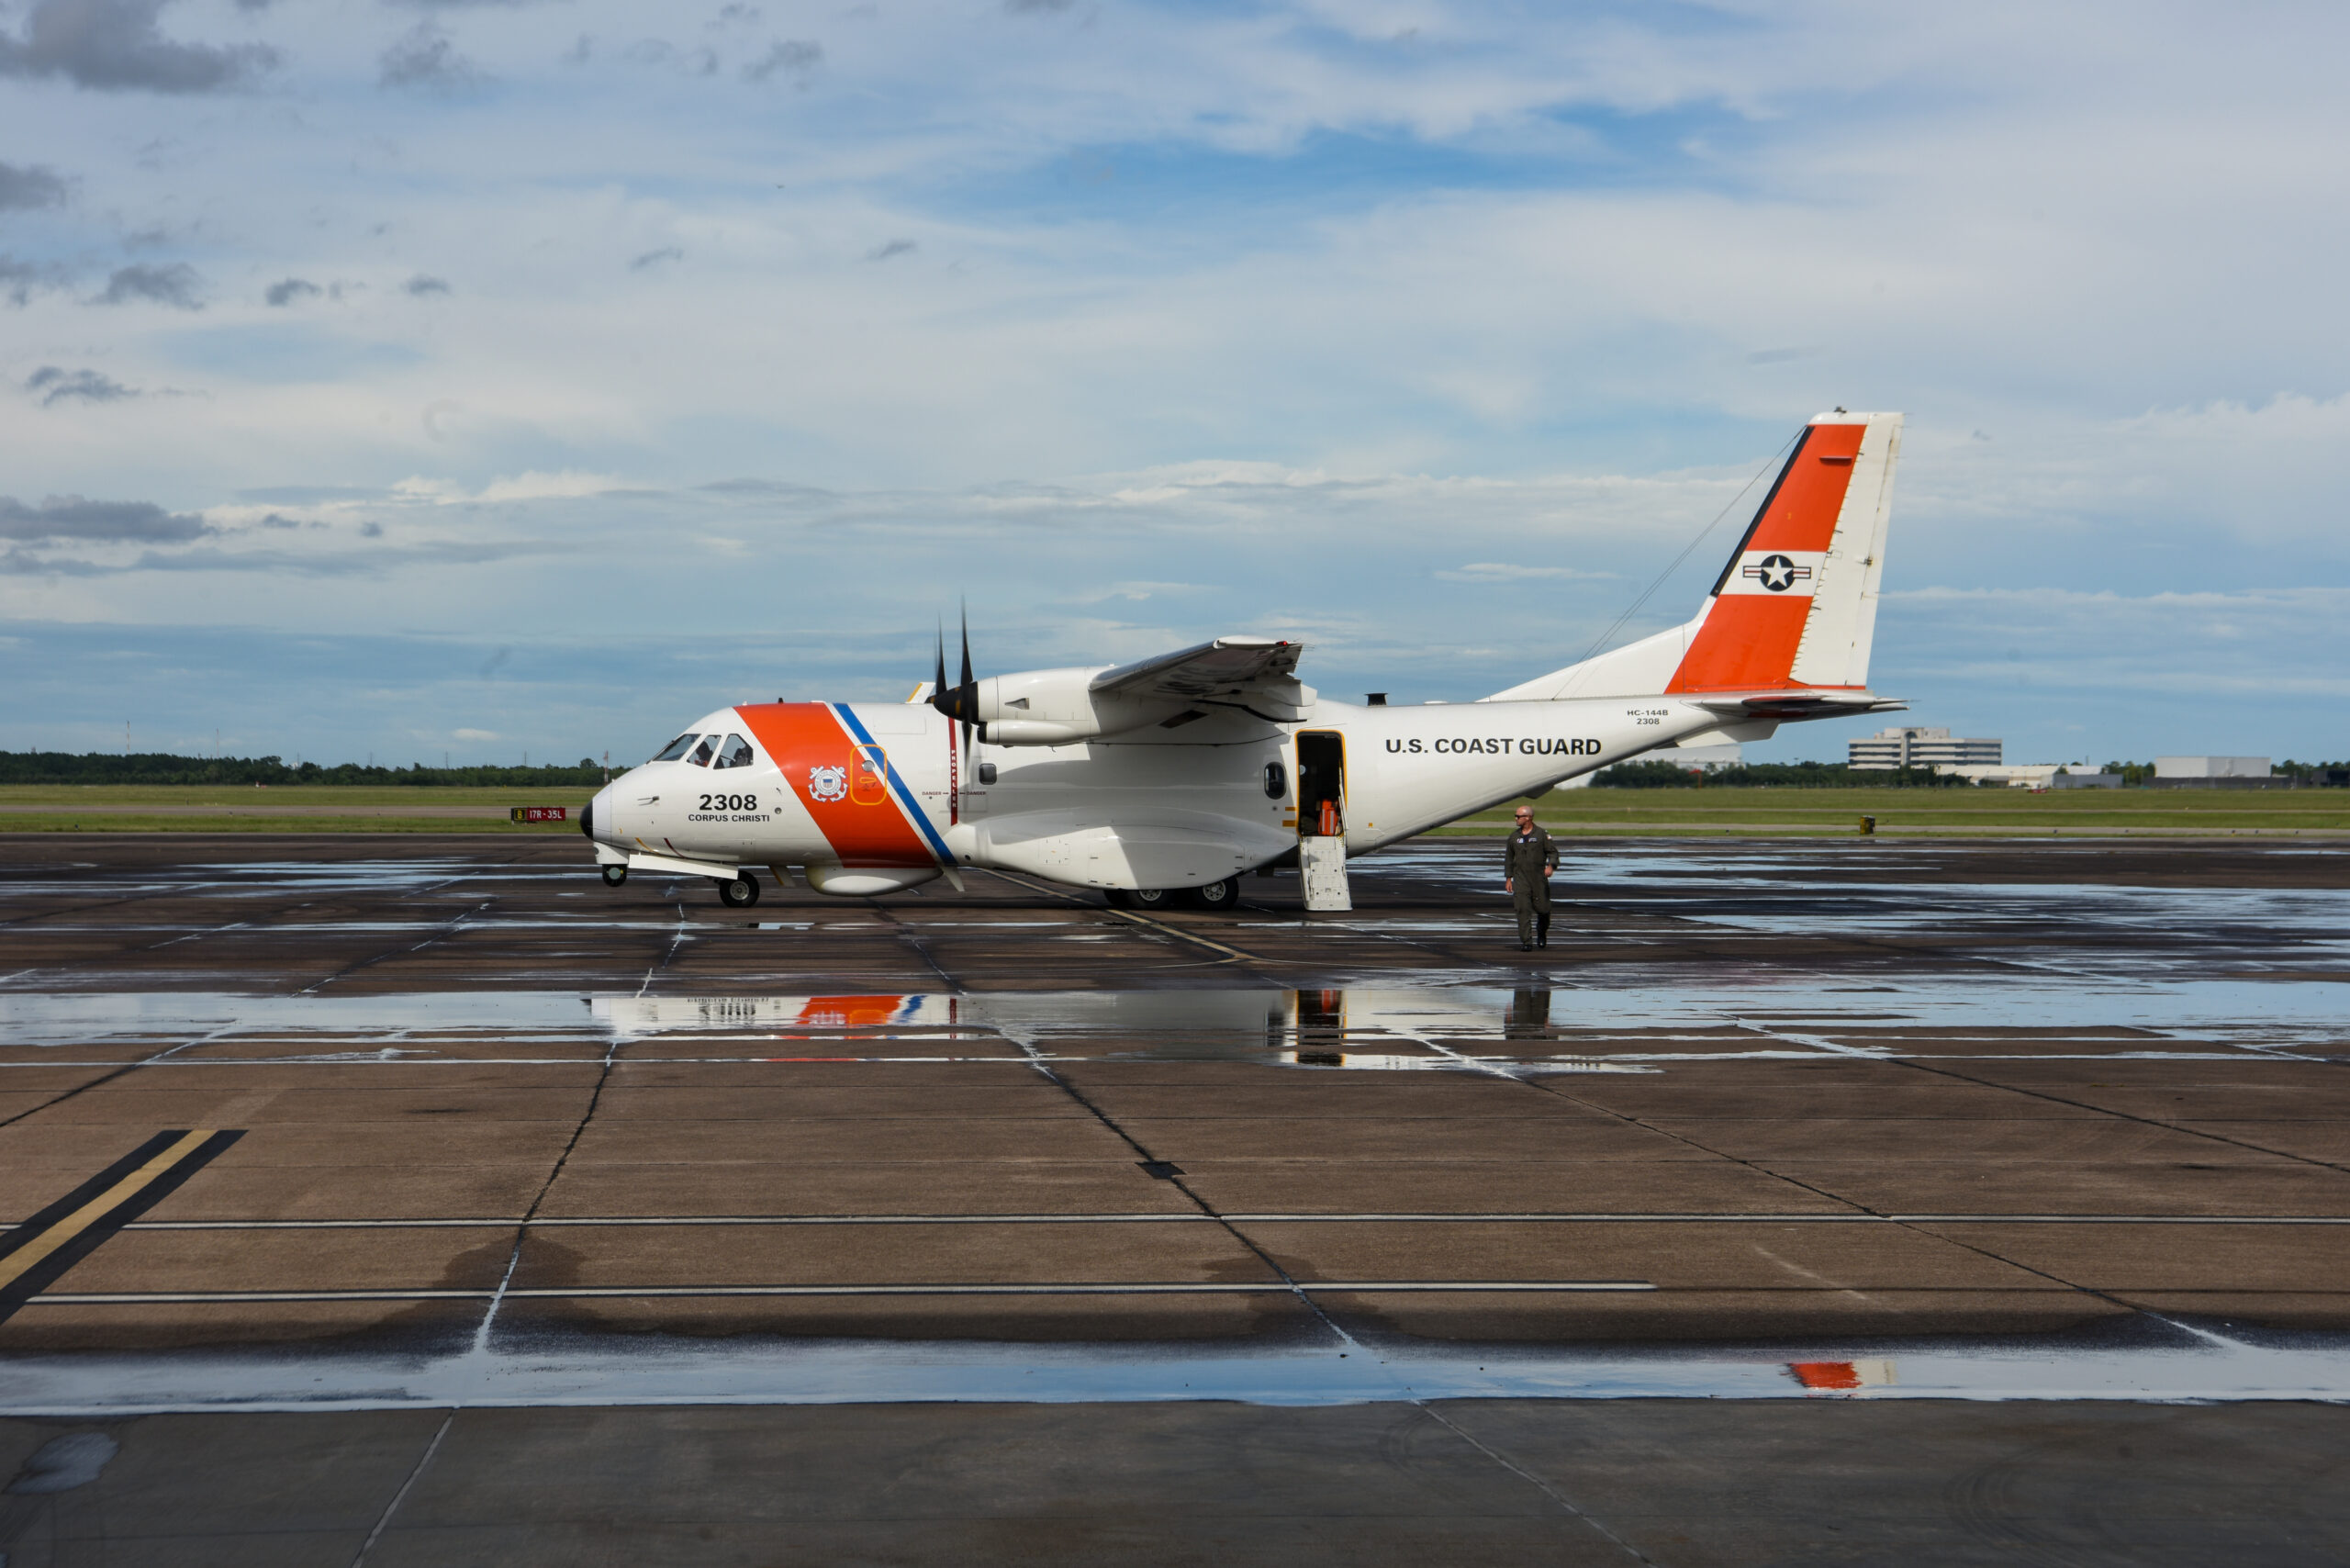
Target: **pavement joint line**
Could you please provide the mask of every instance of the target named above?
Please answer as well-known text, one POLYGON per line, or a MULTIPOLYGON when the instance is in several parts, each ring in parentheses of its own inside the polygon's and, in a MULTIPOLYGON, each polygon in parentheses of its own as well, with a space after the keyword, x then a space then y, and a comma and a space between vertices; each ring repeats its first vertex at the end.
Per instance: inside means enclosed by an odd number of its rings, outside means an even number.
POLYGON ((456 1417, 457 1409, 451 1408, 400 1486, 389 1500, 352 1559, 351 1568, 360 1568, 386 1530, 391 1519, 432 1461, 456 1417))
POLYGON ((35 1297, 29 1305, 80 1305, 359 1301, 505 1300, 953 1295, 1303 1294, 1342 1293, 1488 1294, 1647 1293, 1662 1288, 1647 1281, 1317 1281, 1289 1283, 1270 1281, 1259 1282, 957 1283, 668 1286, 590 1286, 529 1288, 328 1290, 50 1294, 35 1297))
POLYGON ((1452 1433, 1457 1439, 1501 1468, 1520 1478, 1544 1495, 1568 1515, 1581 1522, 1635 1562, 1653 1566, 1654 1562, 1570 1498, 1563 1491, 1467 1431, 1427 1399, 1415 1397, 1410 1402, 1434 1421, 1452 1433))
POLYGON ((1340 1342, 1360 1350, 1360 1342, 1342 1325, 1331 1317, 1284 1266, 1246 1232, 1223 1215, 1185 1179, 1181 1168, 1158 1157, 1077 1084, 1055 1070, 1036 1048, 1033 1036, 1004 1027, 1002 1035, 1029 1057, 1031 1067, 1082 1107, 1140 1158, 1139 1164, 1156 1179, 1163 1179, 1198 1208, 1203 1215, 1217 1223, 1227 1236, 1282 1283, 1280 1287, 1289 1293, 1340 1342))
MULTIPOLYGON (((494 893, 468 910, 435 924, 431 935, 404 947, 397 946, 348 965, 314 981, 294 994, 301 996, 315 995, 326 985, 391 958, 419 952, 442 941, 464 929, 468 922, 496 902, 498 895, 494 893)), ((461 875, 417 890, 406 896, 421 896, 466 878, 461 875)))
MULTIPOLYGON (((1915 1222, 1894 1221, 1889 1214, 1858 1199, 1849 1198, 1782 1170, 1719 1149, 1646 1117, 1603 1105, 1533 1078, 1518 1077, 1515 1080, 1534 1089, 1616 1119, 1628 1126, 1650 1131, 1830 1202, 1844 1204, 1855 1212, 1883 1215, 1886 1223, 1900 1224, 1916 1234, 1952 1246, 2136 1315, 2159 1317, 2156 1314, 2124 1300, 2111 1292, 2076 1282, 1944 1231, 1919 1228, 1915 1222)), ((1981 1082, 1953 1072, 1948 1075, 1962 1081, 1981 1082)), ((1744 1019, 1732 1021, 1746 1027, 1744 1019)), ((1886 1059, 1864 1056, 1858 1059, 1886 1059)))
MULTIPOLYGON (((1888 1058, 1882 1059, 1934 1075, 2068 1106, 2131 1123, 2200 1137, 2223 1146, 2277 1158, 2337 1173, 2350 1173, 2350 1165, 2232 1137, 2192 1125, 2167 1121, 2017 1084, 1992 1081, 1947 1068, 1927 1065, 1930 1060, 1966 1060, 1982 1058, 1888 1058)), ((2336 1057, 2284 1057, 2255 1051, 2236 1060, 2287 1060, 2336 1064, 2344 1059, 2336 1057)))
POLYGON ((938 961, 924 939, 892 909, 880 903, 877 897, 868 897, 866 902, 875 915, 895 928, 897 934, 953 991, 958 992, 964 988, 938 961))
POLYGON ((1248 953, 1189 931, 1116 906, 1095 906, 1077 895, 1030 881, 1024 878, 1001 870, 990 870, 991 875, 1035 891, 1063 899, 1074 905, 1226 955, 1222 961, 1270 964, 1277 961, 1248 953))
MULTIPOLYGON (((185 1039, 173 1046, 132 1061, 76 1064, 47 1064, 105 1067, 114 1069, 96 1078, 56 1094, 40 1104, 0 1120, 0 1130, 50 1109, 89 1091, 102 1087, 140 1069, 162 1063, 183 1051, 195 1048, 238 1031, 243 1025, 240 1018, 193 1038, 185 1039)), ((42 1065, 36 1062, 12 1065, 42 1065)))
MULTIPOLYGON (((474 1344, 476 1352, 487 1351, 498 1312, 509 1293, 529 1236, 530 1226, 563 1172, 600 1103, 602 1094, 610 1082, 619 1051, 625 1041, 616 1033, 608 1038, 599 1066, 599 1076, 588 1103, 564 1147, 517 1226, 505 1269, 476 1329, 474 1344)), ((648 970, 636 993, 641 998, 657 973, 669 966, 686 937, 688 918, 683 902, 677 902, 677 930, 655 963, 648 970)))
MULTIPOLYGON (((954 1225, 1254 1224, 2020 1224, 2050 1225, 2350 1226, 2350 1215, 1944 1214, 1941 1213, 1402 1213, 1332 1214, 1237 1213, 1064 1215, 1038 1214, 815 1215, 710 1215, 534 1218, 527 1222, 533 1227, 568 1227, 954 1225)), ((421 1217, 287 1220, 133 1221, 118 1228, 140 1231, 241 1231, 314 1229, 513 1228, 526 1223, 520 1218, 421 1217)))

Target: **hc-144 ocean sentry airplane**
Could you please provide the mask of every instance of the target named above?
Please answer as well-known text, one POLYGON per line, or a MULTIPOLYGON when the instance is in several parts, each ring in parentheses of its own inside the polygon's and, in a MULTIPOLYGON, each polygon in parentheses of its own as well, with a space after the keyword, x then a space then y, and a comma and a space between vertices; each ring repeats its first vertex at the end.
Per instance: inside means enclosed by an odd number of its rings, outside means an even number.
POLYGON ((1641 754, 1696 740, 1759 741, 1781 724, 1902 707, 1866 688, 1902 416, 1835 411, 1810 421, 1694 620, 1470 703, 1392 706, 1338 702, 1297 680, 1301 644, 1239 634, 1123 666, 1046 669, 974 679, 966 634, 960 682, 947 686, 943 642, 934 679, 904 703, 776 702, 722 707, 600 790, 581 819, 609 883, 635 871, 712 878, 727 904, 755 903, 759 866, 784 880, 795 867, 816 891, 850 897, 890 893, 971 868, 1002 869, 1107 893, 1129 907, 1231 907, 1247 870, 1364 855, 1463 816, 1641 754))

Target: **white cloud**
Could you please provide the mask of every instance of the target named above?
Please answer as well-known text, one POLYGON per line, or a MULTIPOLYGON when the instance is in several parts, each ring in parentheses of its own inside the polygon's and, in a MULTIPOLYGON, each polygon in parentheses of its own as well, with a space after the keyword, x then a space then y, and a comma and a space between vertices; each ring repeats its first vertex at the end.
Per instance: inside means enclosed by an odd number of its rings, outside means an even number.
POLYGON ((1434 574, 1439 580, 1494 583, 1538 579, 1592 579, 1615 577, 1616 573, 1585 571, 1569 567, 1536 566, 1509 563, 1483 562, 1467 564, 1456 569, 1439 570, 1434 574))
MULTIPOLYGON (((1885 646, 1909 659, 1895 610, 1964 645, 1974 612, 2018 628, 2089 626, 2155 685, 2300 667, 2301 612, 2257 596, 2345 577, 2350 394, 2339 360, 2350 107, 2334 81, 2350 13, 2285 4, 2250 13, 2009 3, 1897 15, 1847 0, 1703 11, 1315 0, 1237 11, 1137 4, 1024 12, 939 0, 647 36, 644 12, 580 0, 563 13, 497 6, 434 12, 393 73, 464 95, 381 91, 385 50, 415 17, 362 29, 333 11, 278 6, 235 22, 279 63, 232 111, 190 122, 184 101, 28 79, 0 101, 10 157, 70 181, 73 198, 10 213, 17 372, 101 363, 116 384, 201 395, 60 400, 10 455, 16 492, 136 500, 229 532, 148 556, 111 544, 0 578, 0 610, 35 620, 451 634, 468 625, 793 625, 796 660, 878 683, 885 659, 858 643, 979 588, 1005 657, 1109 657, 1153 639, 1252 626, 1310 625, 1331 668, 1473 685, 1570 657, 1717 514, 1804 416, 1835 402, 1912 412, 1888 582, 1987 593, 2251 594, 2243 603, 2126 611, 2064 599, 1890 599, 1885 646), (358 491, 301 510, 319 530, 266 531, 236 494, 303 486, 358 491), (125 273, 204 308, 93 308, 125 273), (309 278, 343 292, 273 309, 271 289, 309 278), (696 488, 749 475, 767 491, 696 488)), ((1660 620, 1686 614, 1734 520, 1651 603, 1660 620)))

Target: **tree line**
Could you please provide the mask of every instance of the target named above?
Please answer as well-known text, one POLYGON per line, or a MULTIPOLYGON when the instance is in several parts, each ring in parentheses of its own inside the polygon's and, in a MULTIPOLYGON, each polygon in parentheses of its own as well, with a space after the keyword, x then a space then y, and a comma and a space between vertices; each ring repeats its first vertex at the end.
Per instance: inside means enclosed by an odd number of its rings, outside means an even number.
POLYGON ((585 756, 576 765, 429 767, 420 763, 397 767, 346 763, 325 767, 310 760, 289 765, 276 755, 252 758, 185 756, 165 754, 35 752, 0 752, 0 784, 73 785, 209 785, 219 786, 343 785, 444 787, 595 786, 606 780, 606 769, 585 756))
MULTIPOLYGON (((1778 786, 1821 788, 1971 788, 1970 781, 1955 775, 1939 774, 1930 767, 1854 769, 1846 765, 1811 762, 1742 765, 1707 771, 1670 761, 1649 759, 1617 764, 1599 771, 1593 777, 1593 787, 1632 788, 1725 788, 1778 786)), ((2314 786, 2350 784, 2350 763, 2301 763, 2289 759, 2275 766, 2275 774, 2314 786)), ((2082 774, 2100 771, 2123 775, 2125 786, 2143 786, 2154 777, 2154 764, 2110 761, 2100 769, 2083 764, 2071 770, 2082 774)), ((2003 779, 1986 787, 2008 788, 2003 779)))
POLYGON ((1785 786, 1829 789, 1872 788, 1970 788, 1968 779, 1937 774, 1929 767, 1886 769, 1853 769, 1846 765, 1807 761, 1788 764, 1752 764, 1721 767, 1708 771, 1669 761, 1651 759, 1620 763, 1601 770, 1593 777, 1593 787, 1640 789, 1785 786))

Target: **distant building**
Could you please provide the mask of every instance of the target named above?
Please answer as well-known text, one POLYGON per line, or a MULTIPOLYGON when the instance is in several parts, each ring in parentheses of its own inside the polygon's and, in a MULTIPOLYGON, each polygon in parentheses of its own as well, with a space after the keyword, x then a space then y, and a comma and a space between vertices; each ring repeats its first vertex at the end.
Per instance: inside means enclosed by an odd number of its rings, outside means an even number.
POLYGON ((2291 788, 2298 786, 2298 778, 2273 777, 2270 758, 2264 756, 2157 756, 2152 786, 2160 789, 2213 789, 2231 790, 2291 788))
POLYGON ((2051 777, 2048 781, 2049 787, 2056 790, 2077 789, 2120 789, 2125 786, 2125 775, 2119 773, 2096 771, 2092 772, 2061 772, 2051 777))
POLYGON ((2271 773, 2271 758, 2265 756, 2158 756, 2155 761, 2155 778, 2268 778, 2271 773))
POLYGON ((1848 742, 1848 766, 1854 769, 1893 770, 1908 767, 1997 767, 2002 762, 2003 742, 1996 738, 1957 738, 1946 728, 1908 727, 1886 729, 1871 737, 1848 742))
POLYGON ((2058 763, 2009 765, 1999 764, 1959 766, 1942 764, 1934 768, 1938 775, 1961 777, 1975 784, 2002 783, 2018 788, 2039 789, 2050 787, 2060 771, 2072 765, 2058 763))

